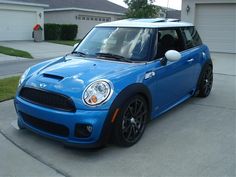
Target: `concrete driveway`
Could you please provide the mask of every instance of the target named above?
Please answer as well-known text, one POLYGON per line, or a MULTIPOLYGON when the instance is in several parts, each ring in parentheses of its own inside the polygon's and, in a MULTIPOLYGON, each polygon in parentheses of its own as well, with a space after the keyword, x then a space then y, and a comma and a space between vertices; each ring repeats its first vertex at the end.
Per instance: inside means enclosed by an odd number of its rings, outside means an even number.
POLYGON ((55 57, 61 56, 67 54, 65 53, 70 53, 73 49, 73 47, 71 46, 64 45, 51 43, 47 42, 42 42, 24 41, 8 41, 6 42, 0 42, 0 45, 3 46, 10 47, 16 49, 23 50, 28 52, 36 59, 49 59, 55 57))
POLYGON ((229 54, 215 53, 211 53, 211 56, 213 60, 214 66, 214 73, 219 74, 236 75, 236 54, 229 54))
POLYGON ((39 136, 26 130, 20 131, 15 129, 12 125, 16 119, 12 100, 0 104, 0 176, 89 176, 87 177, 96 176, 106 177, 120 176, 138 176, 146 177, 155 176, 187 177, 192 176, 196 177, 205 176, 212 177, 221 176, 230 177, 236 176, 236 106, 236 77, 233 70, 231 73, 228 69, 236 69, 234 60, 223 59, 228 61, 221 67, 222 62, 218 59, 214 60, 215 68, 220 70, 215 70, 213 91, 210 96, 204 99, 196 98, 191 99, 153 121, 149 124, 140 142, 131 148, 122 148, 112 145, 100 150, 92 150, 66 149, 59 143, 39 136))

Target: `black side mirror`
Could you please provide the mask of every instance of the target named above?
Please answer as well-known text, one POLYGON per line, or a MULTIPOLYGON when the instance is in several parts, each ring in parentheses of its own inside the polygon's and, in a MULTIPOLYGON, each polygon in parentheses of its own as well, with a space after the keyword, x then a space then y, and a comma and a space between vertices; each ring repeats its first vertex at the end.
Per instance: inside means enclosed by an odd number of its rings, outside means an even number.
POLYGON ((164 66, 167 64, 167 58, 164 56, 165 57, 161 58, 160 63, 163 67, 164 66))

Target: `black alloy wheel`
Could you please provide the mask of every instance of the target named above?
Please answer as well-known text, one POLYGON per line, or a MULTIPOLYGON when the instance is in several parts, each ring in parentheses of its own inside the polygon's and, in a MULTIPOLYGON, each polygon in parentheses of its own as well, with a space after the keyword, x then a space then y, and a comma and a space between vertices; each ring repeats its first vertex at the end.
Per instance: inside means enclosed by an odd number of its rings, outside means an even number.
POLYGON ((213 71, 211 66, 209 65, 204 71, 200 82, 199 93, 199 95, 197 96, 202 97, 207 97, 210 93, 212 88, 213 82, 213 71))
POLYGON ((131 146, 137 142, 141 137, 144 132, 146 126, 146 122, 149 114, 148 106, 146 100, 142 97, 138 95, 137 95, 128 100, 124 105, 119 115, 115 124, 114 135, 115 140, 116 144, 117 144, 121 146, 127 146, 125 147, 131 146))

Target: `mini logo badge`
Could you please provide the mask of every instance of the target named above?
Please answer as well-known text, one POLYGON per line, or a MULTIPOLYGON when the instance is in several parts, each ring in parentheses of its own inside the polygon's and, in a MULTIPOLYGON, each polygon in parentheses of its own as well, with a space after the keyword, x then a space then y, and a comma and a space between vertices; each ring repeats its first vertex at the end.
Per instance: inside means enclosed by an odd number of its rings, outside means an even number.
POLYGON ((45 83, 41 83, 39 84, 40 88, 45 88, 47 85, 45 83))

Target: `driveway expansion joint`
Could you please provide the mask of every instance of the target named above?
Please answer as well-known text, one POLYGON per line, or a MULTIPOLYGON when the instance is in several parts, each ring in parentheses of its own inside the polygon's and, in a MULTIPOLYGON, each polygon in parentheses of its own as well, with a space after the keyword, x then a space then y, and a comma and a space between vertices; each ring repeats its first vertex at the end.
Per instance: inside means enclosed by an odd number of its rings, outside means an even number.
POLYGON ((213 74, 220 75, 228 76, 235 77, 236 75, 232 74, 227 74, 221 73, 213 72, 213 74))
POLYGON ((236 108, 230 108, 222 106, 213 105, 205 104, 191 103, 193 105, 201 106, 205 107, 209 107, 221 109, 230 110, 236 111, 236 108))
POLYGON ((59 174, 65 177, 70 177, 72 176, 63 171, 54 167, 53 165, 45 161, 36 155, 30 152, 24 148, 23 148, 16 143, 12 140, 1 130, 0 129, 0 133, 3 137, 7 138, 5 139, 7 140, 19 149, 30 156, 34 159, 38 161, 44 165, 50 168, 59 174))

